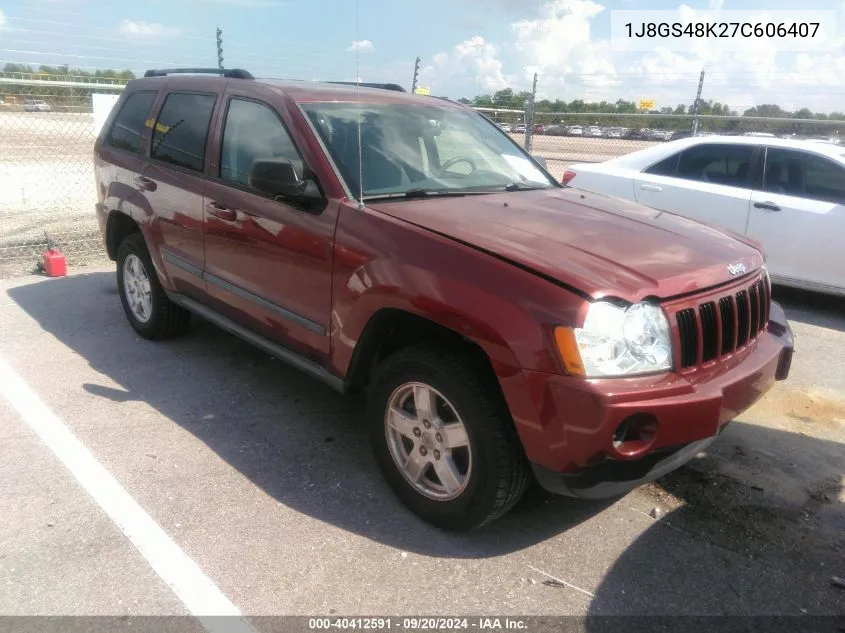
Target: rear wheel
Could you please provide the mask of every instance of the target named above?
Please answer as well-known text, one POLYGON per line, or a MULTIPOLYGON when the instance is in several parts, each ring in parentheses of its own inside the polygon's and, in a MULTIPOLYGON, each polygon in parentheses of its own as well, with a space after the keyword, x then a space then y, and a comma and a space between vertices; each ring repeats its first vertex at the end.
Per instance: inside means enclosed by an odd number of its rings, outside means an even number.
POLYGON ((465 356, 430 347, 411 347, 396 353, 383 361, 377 369, 368 394, 368 421, 373 448, 381 470, 394 492, 406 506, 426 521, 445 529, 463 531, 478 527, 503 515, 520 499, 530 480, 529 468, 508 412, 492 381, 487 379, 482 368, 465 356))
POLYGON ((171 338, 182 333, 190 324, 190 312, 170 301, 161 285, 155 272, 149 252, 141 234, 135 233, 126 237, 119 246, 117 257, 117 280, 120 296, 124 311, 131 325, 142 337, 155 340, 171 338))

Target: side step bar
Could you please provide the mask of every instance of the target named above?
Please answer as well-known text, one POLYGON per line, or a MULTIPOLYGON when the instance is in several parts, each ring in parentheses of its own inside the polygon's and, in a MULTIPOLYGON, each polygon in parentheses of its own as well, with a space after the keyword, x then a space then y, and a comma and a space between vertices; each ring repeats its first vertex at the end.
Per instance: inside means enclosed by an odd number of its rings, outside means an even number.
POLYGON ((208 307, 190 298, 180 294, 166 291, 168 298, 176 304, 266 352, 270 355, 283 361, 321 381, 340 393, 345 393, 346 385, 343 379, 330 373, 322 366, 307 358, 264 337, 225 317, 208 307))

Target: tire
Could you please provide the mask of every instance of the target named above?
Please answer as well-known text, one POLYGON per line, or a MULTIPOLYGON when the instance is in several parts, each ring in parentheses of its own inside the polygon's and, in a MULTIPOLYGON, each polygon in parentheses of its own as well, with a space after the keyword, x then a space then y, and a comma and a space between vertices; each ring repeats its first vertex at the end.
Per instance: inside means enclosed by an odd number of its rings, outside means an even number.
MULTIPOLYGON (((368 391, 367 418, 371 442, 379 467, 391 488, 404 505, 424 520, 440 528, 457 532, 470 531, 501 517, 519 501, 531 480, 530 469, 506 405, 496 383, 488 377, 488 371, 467 356, 430 346, 414 346, 398 351, 380 363, 376 369, 368 391), (394 441, 396 435, 386 422, 388 407, 401 401, 402 393, 413 383, 436 393, 439 411, 443 412, 430 430, 415 425, 414 432, 421 431, 411 450, 408 446, 412 438, 402 438, 402 445, 394 441), (450 417, 449 410, 463 423, 468 449, 448 449, 455 472, 465 474, 462 489, 448 498, 431 498, 431 491, 421 492, 417 486, 429 486, 435 466, 444 467, 433 459, 439 445, 442 454, 448 450, 431 438, 431 432, 450 417), (407 452, 408 460, 420 458, 421 446, 427 446, 429 464, 424 472, 429 474, 413 484, 398 465, 407 452), (442 408, 444 400, 448 407, 442 408)), ((402 426, 425 419, 416 408, 417 391, 413 391, 414 404, 401 409, 402 426)), ((449 494, 440 489, 439 494, 449 494)))
MULTIPOLYGON (((138 334, 146 339, 157 340, 172 338, 184 332, 190 324, 191 315, 189 311, 177 305, 169 300, 156 274, 149 252, 142 235, 138 233, 133 233, 125 238, 119 246, 117 256, 117 282, 121 301, 125 314, 131 325, 138 334), (148 309, 140 316, 133 308, 131 298, 133 291, 127 285, 126 266, 137 271, 136 265, 141 267, 148 283, 149 291, 148 309)), ((131 269, 128 276, 133 277, 131 269)), ((131 288, 138 288, 134 283, 131 288)))

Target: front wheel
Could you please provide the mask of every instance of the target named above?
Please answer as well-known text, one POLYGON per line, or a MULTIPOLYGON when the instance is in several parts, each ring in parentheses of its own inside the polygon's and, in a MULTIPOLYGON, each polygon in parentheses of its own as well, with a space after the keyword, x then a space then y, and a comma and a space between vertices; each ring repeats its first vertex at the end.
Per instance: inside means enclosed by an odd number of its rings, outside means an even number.
POLYGON ((530 480, 530 471, 506 407, 494 381, 486 379, 483 369, 463 355, 428 347, 411 347, 393 354, 378 366, 368 396, 368 421, 372 445, 381 470, 394 492, 405 505, 423 519, 439 527, 455 531, 466 531, 483 525, 503 515, 520 499, 530 480))

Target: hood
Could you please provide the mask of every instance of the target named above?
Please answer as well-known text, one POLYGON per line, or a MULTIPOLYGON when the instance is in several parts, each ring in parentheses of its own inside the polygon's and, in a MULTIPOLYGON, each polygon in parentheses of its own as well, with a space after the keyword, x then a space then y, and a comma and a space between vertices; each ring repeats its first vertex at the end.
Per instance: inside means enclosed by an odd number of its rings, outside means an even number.
POLYGON ((633 302, 652 295, 663 299, 716 286, 741 277, 732 275, 727 266, 743 264, 748 274, 763 266, 763 255, 753 246, 713 227, 669 213, 613 198, 566 188, 546 190, 498 193, 486 195, 374 202, 368 205, 375 210, 471 245, 552 278, 594 298, 613 296, 633 302))

